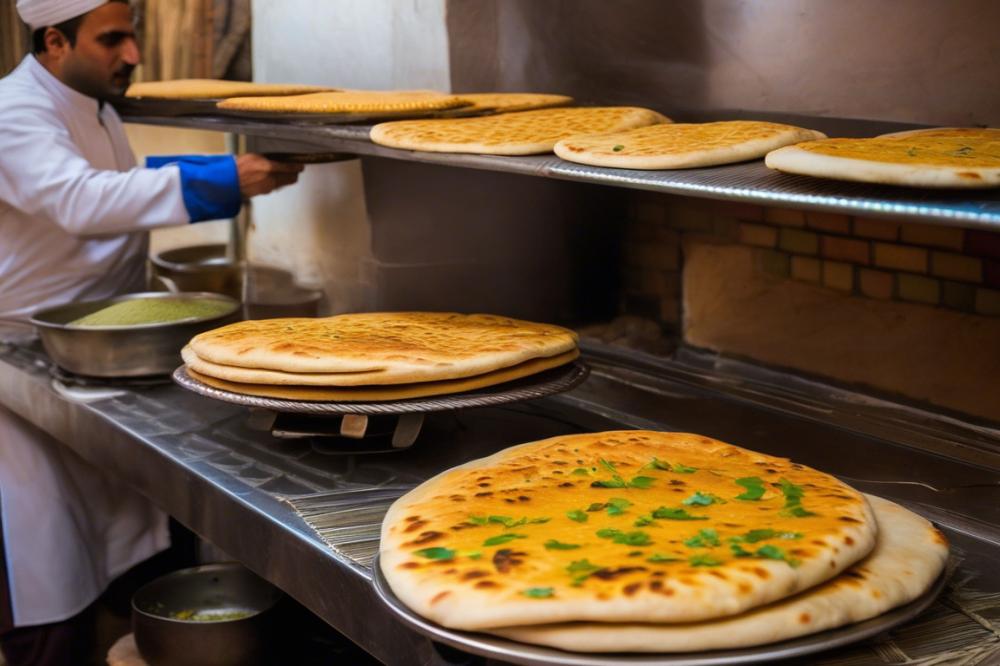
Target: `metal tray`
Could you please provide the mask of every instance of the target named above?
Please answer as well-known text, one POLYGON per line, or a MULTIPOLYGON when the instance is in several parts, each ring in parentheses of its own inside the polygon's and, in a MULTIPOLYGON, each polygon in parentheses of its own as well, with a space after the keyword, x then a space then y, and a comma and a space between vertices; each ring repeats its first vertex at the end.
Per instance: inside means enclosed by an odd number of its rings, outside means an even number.
POLYGON ((418 615, 404 605, 392 591, 380 568, 377 554, 372 564, 374 585, 377 595, 404 624, 434 640, 468 652, 517 664, 532 666, 612 666, 616 664, 639 664, 645 666, 718 666, 767 662, 803 656, 861 641, 913 619, 932 604, 944 587, 947 575, 943 572, 928 590, 915 600, 869 620, 791 640, 748 648, 692 653, 647 654, 631 653, 572 653, 553 648, 528 644, 485 634, 448 629, 418 615))
POLYGON ((470 392, 384 402, 343 402, 301 401, 244 395, 212 387, 191 377, 183 365, 177 368, 172 375, 175 382, 184 388, 208 397, 249 407, 268 409, 276 412, 328 415, 352 414, 357 415, 421 413, 463 408, 482 407, 538 398, 570 390, 585 380, 589 373, 589 368, 578 360, 568 364, 519 379, 470 392))

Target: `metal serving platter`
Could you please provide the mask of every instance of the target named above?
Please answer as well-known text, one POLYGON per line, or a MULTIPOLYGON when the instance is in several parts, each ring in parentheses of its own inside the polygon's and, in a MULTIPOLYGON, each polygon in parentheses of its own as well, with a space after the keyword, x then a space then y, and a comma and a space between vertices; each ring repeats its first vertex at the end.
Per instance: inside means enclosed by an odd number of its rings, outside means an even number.
POLYGON ((244 395, 212 387, 190 376, 183 365, 177 368, 172 375, 177 384, 200 395, 235 404, 279 412, 321 415, 338 415, 409 414, 498 405, 524 400, 535 399, 570 390, 585 380, 589 373, 589 368, 578 360, 568 364, 519 379, 470 392, 430 397, 381 402, 357 402, 301 401, 244 395))
POLYGON ((377 595, 404 624, 434 640, 471 653, 526 666, 610 666, 618 664, 635 664, 645 666, 723 666, 733 664, 769 663, 779 660, 799 657, 843 646, 869 638, 913 619, 929 607, 944 588, 947 576, 944 571, 926 592, 911 602, 869 620, 791 640, 748 648, 691 653, 648 654, 632 653, 573 653, 553 648, 523 643, 486 634, 447 629, 418 615, 404 605, 392 591, 380 567, 378 554, 373 562, 373 582, 377 595))

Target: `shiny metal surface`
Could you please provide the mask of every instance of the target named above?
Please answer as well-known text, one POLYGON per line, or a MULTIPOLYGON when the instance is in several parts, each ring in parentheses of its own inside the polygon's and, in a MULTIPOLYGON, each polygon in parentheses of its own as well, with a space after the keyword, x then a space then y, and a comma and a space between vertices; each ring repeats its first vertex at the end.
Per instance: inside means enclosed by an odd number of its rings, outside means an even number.
POLYGON ((550 369, 532 376, 470 392, 433 397, 380 402, 309 402, 270 398, 239 394, 209 386, 191 377, 183 365, 177 368, 172 376, 177 384, 200 395, 235 404, 287 413, 296 413, 326 415, 357 414, 403 414, 491 406, 524 400, 536 399, 572 389, 584 381, 589 373, 589 369, 579 361, 561 367, 550 369))
MULTIPOLYGON (((289 594, 386 664, 450 664, 470 662, 400 624, 374 593, 370 563, 378 545, 378 530, 386 507, 409 488, 446 469, 518 443, 574 432, 636 427, 697 431, 774 455, 784 455, 848 479, 858 489, 887 497, 936 520, 951 541, 956 570, 952 578, 982 598, 1000 597, 1000 546, 1000 433, 994 428, 800 380, 788 374, 768 374, 705 359, 650 362, 592 348, 586 358, 592 376, 571 392, 523 403, 428 414, 419 440, 410 449, 386 455, 325 455, 314 439, 276 440, 255 410, 207 399, 173 385, 121 389, 119 394, 85 403, 72 401, 52 389, 47 357, 37 345, 0 344, 0 403, 63 442, 88 461, 122 479, 198 533, 289 594), (323 538, 303 520, 295 508, 324 514, 323 538)), ((929 621, 905 633, 907 642, 918 654, 936 654, 928 637, 935 631, 954 636, 954 627, 929 621)), ((882 663, 867 642, 858 648, 842 648, 830 654, 864 666, 882 663)), ((988 601, 979 601, 975 613, 986 613, 988 601)), ((820 663, 816 656, 801 663, 820 663)))
POLYGON ((724 666, 728 664, 755 664, 805 656, 858 642, 889 630, 918 616, 934 602, 945 586, 946 577, 943 573, 925 593, 908 603, 869 620, 795 639, 748 648, 695 653, 653 654, 596 654, 574 653, 548 647, 528 644, 487 634, 461 631, 446 628, 424 618, 410 610, 393 592, 380 567, 377 555, 373 563, 373 582, 380 599, 407 625, 435 640, 477 654, 524 666, 615 666, 619 664, 651 666, 724 666))
POLYGON ((96 377, 132 377, 167 374, 176 366, 181 350, 194 334, 239 320, 238 302, 221 294, 202 292, 165 293, 159 292, 143 292, 101 300, 67 304, 36 312, 31 320, 39 334, 46 350, 59 366, 73 373, 96 377), (72 321, 116 303, 136 299, 191 300, 217 300, 231 305, 232 309, 224 314, 205 318, 180 320, 175 322, 126 326, 68 326, 72 321))
MULTIPOLYGON (((377 146, 368 140, 369 126, 316 127, 291 125, 286 123, 203 117, 164 118, 129 115, 124 118, 129 122, 233 132, 274 140, 269 149, 280 150, 284 142, 305 143, 319 149, 464 168, 479 169, 661 192, 695 197, 837 212, 849 214, 996 230, 1000 228, 1000 190, 944 191, 824 180, 779 173, 767 168, 761 160, 709 168, 667 171, 642 171, 593 167, 565 162, 552 155, 512 157, 416 152, 377 146)), ((796 116, 788 119, 827 132, 833 136, 868 136, 913 126, 906 125, 796 116)), ((786 115, 741 113, 738 117, 764 117, 771 120, 783 120, 786 115)))
POLYGON ((276 639, 269 630, 272 623, 268 613, 282 597, 281 592, 237 563, 222 563, 179 570, 159 578, 138 589, 132 599, 132 625, 136 644, 144 660, 151 666, 250 666, 270 663, 270 650, 276 639), (185 620, 182 615, 194 613, 221 614, 239 612, 243 617, 224 620, 185 620))

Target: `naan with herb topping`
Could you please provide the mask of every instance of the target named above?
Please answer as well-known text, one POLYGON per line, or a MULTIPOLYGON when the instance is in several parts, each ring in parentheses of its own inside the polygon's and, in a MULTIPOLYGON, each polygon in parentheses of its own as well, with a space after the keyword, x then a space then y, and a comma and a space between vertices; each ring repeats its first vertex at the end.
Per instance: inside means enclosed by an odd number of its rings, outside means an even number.
POLYGON ((554 624, 497 629, 494 633, 510 639, 580 652, 689 652, 705 650, 733 649, 782 641, 870 619, 917 598, 929 589, 944 569, 949 553, 947 539, 927 520, 890 501, 874 496, 868 496, 879 526, 876 547, 870 555, 837 577, 795 596, 737 616, 711 621, 676 624, 610 624, 586 623, 554 624))
POLYGON ((785 459, 760 454, 699 435, 648 431, 616 431, 558 437, 517 446, 449 470, 427 481, 394 503, 383 522, 380 563, 393 592, 412 610, 445 626, 464 630, 575 621, 616 622, 688 622, 726 617, 784 598, 828 580, 868 554, 874 546, 877 527, 865 497, 833 477, 785 459))
POLYGON ((769 168, 788 173, 825 178, 873 183, 938 188, 988 188, 1000 186, 1000 133, 983 130, 964 131, 958 128, 949 130, 923 131, 866 139, 829 139, 806 142, 780 148, 767 154, 764 161, 769 168))

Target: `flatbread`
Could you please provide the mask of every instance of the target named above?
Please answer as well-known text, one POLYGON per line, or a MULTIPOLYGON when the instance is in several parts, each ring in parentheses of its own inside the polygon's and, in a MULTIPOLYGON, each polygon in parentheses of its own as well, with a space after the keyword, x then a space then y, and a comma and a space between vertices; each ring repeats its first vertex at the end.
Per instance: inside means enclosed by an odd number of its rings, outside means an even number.
MULTIPOLYGON (((201 374, 228 381, 245 384, 263 384, 271 386, 326 387, 400 386, 413 383, 398 380, 405 374, 412 376, 422 373, 401 373, 390 370, 380 370, 369 372, 327 373, 293 373, 223 365, 202 360, 191 348, 186 346, 181 352, 185 365, 201 374)), ((578 351, 574 350, 535 360, 576 358, 578 351)), ((426 374, 434 377, 440 374, 439 368, 430 367, 426 374)), ((431 378, 431 383, 439 380, 431 378)), ((477 375, 469 379, 484 376, 477 375)))
POLYGON ((877 528, 865 498, 833 477, 806 467, 693 434, 646 431, 621 431, 563 436, 514 447, 437 475, 394 503, 383 520, 380 565, 394 593, 412 610, 447 627, 472 630, 573 621, 618 622, 690 622, 734 615, 786 597, 830 579, 872 551, 877 528))
POLYGON ((356 313, 324 318, 303 318, 244 321, 196 335, 188 345, 198 358, 218 365, 294 373, 345 373, 338 384, 342 386, 433 381, 475 376, 537 358, 550 357, 576 348, 576 333, 562 327, 485 314, 464 315, 455 313, 404 312, 400 313, 356 313), (369 373, 365 376, 349 376, 358 372, 369 373))
POLYGON ((336 89, 325 86, 294 84, 276 84, 208 79, 177 79, 179 80, 138 82, 130 85, 125 95, 132 98, 183 99, 216 99, 260 95, 274 96, 287 95, 298 95, 323 91, 332 91, 336 89))
POLYGON ((290 113, 366 113, 445 110, 469 105, 460 97, 429 91, 343 91, 339 92, 321 92, 303 95, 279 96, 238 97, 221 101, 216 106, 221 109, 261 112, 290 113))
POLYGON ((967 138, 1000 140, 1000 129, 996 128, 958 128, 951 127, 947 128, 930 128, 902 131, 880 135, 878 138, 921 137, 948 137, 967 138))
POLYGON ((1000 136, 917 135, 863 139, 828 139, 785 147, 769 153, 764 160, 767 166, 787 173, 862 182, 935 188, 987 188, 1000 186, 1000 136))
POLYGON ((572 97, 555 94, 527 93, 458 93, 461 98, 473 103, 469 110, 491 110, 499 112, 511 112, 556 107, 569 105, 574 101, 572 97))
POLYGON ((943 570, 948 557, 948 544, 944 536, 926 520, 890 501, 868 495, 879 527, 875 549, 868 557, 832 580, 795 596, 738 616, 721 620, 672 625, 579 623, 498 629, 490 632, 513 640, 581 652, 686 652, 721 649, 733 649, 778 642, 870 619, 917 598, 931 586, 943 570))
POLYGON ((754 121, 724 121, 720 122, 689 124, 661 124, 611 134, 578 136, 563 140, 556 144, 554 151, 559 157, 567 161, 596 166, 635 169, 678 169, 719 165, 761 158, 772 150, 799 142, 826 138, 821 132, 783 124, 754 121))
POLYGON ((587 107, 543 109, 470 118, 426 120, 394 121, 375 125, 370 133, 371 141, 384 146, 418 151, 502 155, 524 155, 550 152, 558 141, 575 135, 619 131, 670 121, 664 116, 652 110, 636 107, 587 107))
POLYGON ((580 355, 577 349, 553 357, 531 360, 515 366, 468 378, 411 384, 378 387, 366 386, 340 388, 307 386, 269 385, 239 383, 222 380, 199 373, 188 366, 187 371, 190 376, 212 387, 238 394, 302 401, 343 402, 383 402, 462 393, 498 385, 542 372, 571 362, 580 355))

